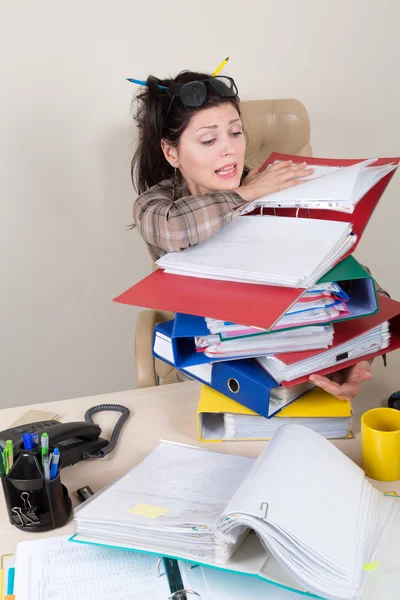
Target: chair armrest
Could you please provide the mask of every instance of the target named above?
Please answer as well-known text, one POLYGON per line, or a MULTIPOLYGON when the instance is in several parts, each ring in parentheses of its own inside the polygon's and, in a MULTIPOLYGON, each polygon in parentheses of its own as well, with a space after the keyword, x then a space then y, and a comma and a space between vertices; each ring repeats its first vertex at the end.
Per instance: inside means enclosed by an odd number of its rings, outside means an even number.
POLYGON ((152 352, 154 329, 156 322, 156 314, 154 310, 143 310, 138 315, 135 336, 135 357, 136 379, 136 388, 142 388, 154 386, 158 383, 155 370, 154 359, 152 352))

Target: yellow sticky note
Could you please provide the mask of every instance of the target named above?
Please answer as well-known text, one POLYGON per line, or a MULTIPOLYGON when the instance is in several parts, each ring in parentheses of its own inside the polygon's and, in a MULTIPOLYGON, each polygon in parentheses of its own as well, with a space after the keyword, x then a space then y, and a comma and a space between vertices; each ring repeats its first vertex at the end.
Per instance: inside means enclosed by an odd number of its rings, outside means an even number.
POLYGON ((169 512, 169 509, 149 504, 141 503, 127 509, 127 512, 147 517, 153 518, 157 518, 166 513, 169 512))
POLYGON ((369 563, 365 564, 364 566, 364 570, 368 571, 373 570, 379 566, 380 562, 381 561, 375 561, 377 562, 369 563))

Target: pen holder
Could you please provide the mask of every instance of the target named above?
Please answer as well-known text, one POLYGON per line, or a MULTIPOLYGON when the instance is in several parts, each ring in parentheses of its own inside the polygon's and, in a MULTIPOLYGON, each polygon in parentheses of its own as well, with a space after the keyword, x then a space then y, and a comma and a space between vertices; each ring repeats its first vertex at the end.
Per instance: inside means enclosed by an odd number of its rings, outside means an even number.
POLYGON ((14 456, 14 465, 6 476, 2 478, 2 482, 9 519, 10 523, 22 530, 35 532, 51 530, 62 526, 67 522, 72 512, 72 504, 66 487, 62 485, 59 471, 54 479, 46 480, 42 471, 40 449, 27 450, 20 448, 18 454, 14 456))

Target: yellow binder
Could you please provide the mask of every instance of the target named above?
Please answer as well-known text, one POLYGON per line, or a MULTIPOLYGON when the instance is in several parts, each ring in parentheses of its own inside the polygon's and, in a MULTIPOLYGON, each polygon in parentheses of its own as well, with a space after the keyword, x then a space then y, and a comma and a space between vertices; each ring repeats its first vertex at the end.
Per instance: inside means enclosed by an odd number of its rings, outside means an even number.
MULTIPOLYGON (((264 420, 278 424, 277 419, 293 418, 293 421, 301 424, 302 419, 309 418, 332 419, 336 418, 349 419, 349 429, 351 426, 352 410, 350 401, 341 400, 319 388, 315 388, 287 406, 274 416, 264 420)), ((201 442, 215 442, 228 441, 219 436, 213 436, 213 432, 218 433, 222 431, 223 417, 224 413, 230 413, 240 415, 250 415, 265 419, 250 409, 238 403, 219 392, 205 385, 202 386, 197 412, 198 435, 201 442), (214 426, 210 431, 211 436, 203 437, 208 414, 212 417, 214 426)), ((270 439, 270 437, 233 438, 240 441, 244 439, 261 440, 270 439)), ((346 437, 353 437, 350 430, 346 437)))

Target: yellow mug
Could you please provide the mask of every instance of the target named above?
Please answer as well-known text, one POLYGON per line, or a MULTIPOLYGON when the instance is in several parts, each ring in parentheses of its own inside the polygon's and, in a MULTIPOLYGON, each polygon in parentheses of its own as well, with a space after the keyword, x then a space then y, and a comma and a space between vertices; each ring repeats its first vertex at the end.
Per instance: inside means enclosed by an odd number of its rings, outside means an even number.
POLYGON ((400 411, 392 408, 375 408, 364 413, 361 418, 362 467, 368 477, 380 481, 395 481, 400 479, 400 411))

